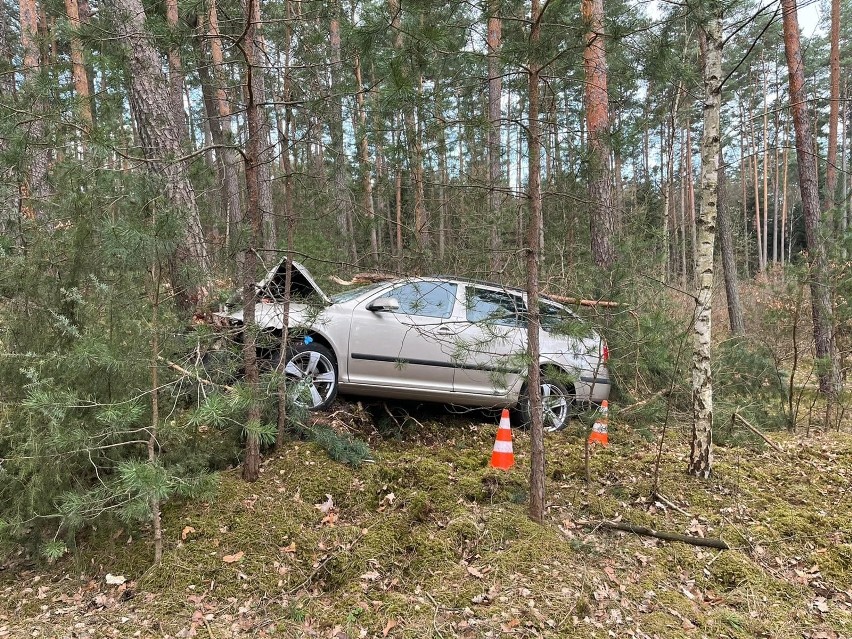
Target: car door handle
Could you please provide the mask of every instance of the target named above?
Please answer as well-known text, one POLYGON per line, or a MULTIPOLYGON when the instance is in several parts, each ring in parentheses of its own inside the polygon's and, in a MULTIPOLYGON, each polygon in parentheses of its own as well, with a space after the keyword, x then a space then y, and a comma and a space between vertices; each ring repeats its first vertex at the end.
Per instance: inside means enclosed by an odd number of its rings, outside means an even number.
POLYGON ((439 335, 443 335, 447 336, 451 335, 455 335, 456 333, 454 330, 446 326, 440 326, 436 331, 439 335))

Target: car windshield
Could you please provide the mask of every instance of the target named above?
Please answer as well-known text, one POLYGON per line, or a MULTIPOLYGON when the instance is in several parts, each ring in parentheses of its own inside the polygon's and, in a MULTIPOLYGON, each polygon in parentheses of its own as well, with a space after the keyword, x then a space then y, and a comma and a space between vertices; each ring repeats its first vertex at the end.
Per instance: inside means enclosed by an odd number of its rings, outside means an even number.
POLYGON ((331 302, 335 304, 350 301, 363 294, 382 287, 386 286, 388 282, 377 282, 352 289, 346 290, 331 296, 330 297, 331 302))

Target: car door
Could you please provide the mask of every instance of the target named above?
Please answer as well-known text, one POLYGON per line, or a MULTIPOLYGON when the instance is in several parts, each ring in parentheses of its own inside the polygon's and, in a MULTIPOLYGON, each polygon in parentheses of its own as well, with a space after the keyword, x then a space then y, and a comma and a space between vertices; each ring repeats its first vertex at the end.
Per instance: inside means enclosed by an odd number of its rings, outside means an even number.
POLYGON ((451 320, 459 286, 452 282, 429 280, 415 280, 396 285, 359 304, 353 311, 349 343, 348 376, 350 385, 384 388, 390 394, 403 395, 392 390, 413 389, 426 393, 452 393, 456 323, 451 320), (398 302, 399 309, 375 311, 369 308, 378 298, 392 298, 398 302))
POLYGON ((457 363, 453 387, 454 392, 483 395, 507 395, 519 382, 519 372, 523 369, 527 342, 525 317, 527 308, 521 294, 499 288, 468 283, 465 287, 463 312, 464 320, 457 335, 457 363))

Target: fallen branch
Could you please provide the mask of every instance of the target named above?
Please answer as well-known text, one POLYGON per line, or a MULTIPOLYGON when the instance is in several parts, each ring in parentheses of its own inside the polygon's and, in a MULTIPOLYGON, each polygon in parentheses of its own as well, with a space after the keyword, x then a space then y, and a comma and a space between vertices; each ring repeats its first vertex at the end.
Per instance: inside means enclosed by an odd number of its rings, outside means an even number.
POLYGON ((623 522, 601 521, 601 522, 589 524, 611 529, 633 533, 639 535, 652 537, 669 541, 677 541, 696 546, 710 547, 725 550, 730 549, 729 545, 721 539, 713 538, 706 538, 663 531, 656 530, 623 522))
POLYGON ((777 445, 770 440, 761 432, 753 426, 744 418, 736 411, 733 413, 733 417, 740 421, 746 428, 759 437, 765 442, 772 448, 778 452, 783 452, 777 445))
POLYGON ((619 409, 619 413, 622 414, 636 409, 648 404, 649 403, 660 397, 666 397, 669 393, 669 389, 663 389, 642 400, 637 402, 626 407, 619 409))
POLYGON ((561 303, 578 305, 582 306, 615 308, 622 305, 618 302, 602 300, 592 300, 569 297, 547 293, 541 293, 541 296, 561 303))
POLYGON ((659 492, 655 492, 652 496, 652 499, 661 503, 665 506, 669 507, 681 513, 682 514, 691 518, 693 517, 691 514, 678 506, 659 492))
POLYGON ((381 273, 357 273, 349 280, 345 280, 333 275, 329 276, 329 280, 341 285, 349 286, 357 284, 365 284, 382 282, 397 279, 397 276, 391 274, 381 273))

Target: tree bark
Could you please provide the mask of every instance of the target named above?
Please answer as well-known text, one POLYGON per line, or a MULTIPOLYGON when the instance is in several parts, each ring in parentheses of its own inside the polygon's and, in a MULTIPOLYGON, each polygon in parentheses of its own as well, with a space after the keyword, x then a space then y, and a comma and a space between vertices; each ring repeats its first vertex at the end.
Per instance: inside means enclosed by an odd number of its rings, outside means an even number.
POLYGON ((355 76, 357 85, 356 104, 358 130, 356 132, 360 156, 365 214, 368 222, 372 262, 377 267, 379 262, 378 234, 377 229, 372 185, 373 179, 367 135, 367 122, 365 98, 365 93, 363 85, 360 55, 356 53, 354 65, 355 76))
POLYGON ((539 0, 531 0, 531 15, 532 23, 529 41, 531 58, 528 64, 529 97, 528 110, 528 155, 529 159, 528 176, 528 198, 529 218, 526 246, 526 269, 528 305, 527 330, 529 364, 527 382, 527 391, 531 417, 530 433, 531 441, 531 459, 529 516, 534 522, 542 523, 544 519, 545 497, 545 460, 541 387, 541 375, 539 359, 539 290, 540 248, 539 239, 542 226, 542 205, 540 156, 541 152, 541 135, 539 119, 539 84, 541 68, 537 58, 540 35, 542 12, 539 0))
POLYGON ((824 243, 821 233, 821 220, 815 149, 807 107, 807 98, 804 80, 804 66, 801 49, 796 4, 795 0, 781 0, 783 15, 783 29, 789 77, 790 99, 796 138, 799 179, 809 260, 813 326, 816 356, 827 363, 819 377, 820 391, 829 396, 829 401, 833 401, 840 387, 839 366, 838 356, 833 337, 832 302, 828 279, 828 268, 824 243))
POLYGON ((273 206, 271 172, 274 161, 274 151, 271 139, 272 126, 270 116, 270 111, 267 107, 267 95, 265 78, 266 68, 268 67, 265 40, 261 29, 262 25, 259 0, 250 3, 252 7, 251 14, 253 41, 254 68, 250 78, 253 83, 251 87, 252 99, 257 107, 258 127, 258 162, 257 166, 258 186, 258 205, 260 209, 261 221, 263 231, 261 235, 262 245, 257 245, 258 249, 263 249, 266 255, 272 256, 277 242, 277 230, 273 206))
POLYGON ((501 111, 502 81, 500 60, 501 38, 501 27, 500 4, 499 0, 488 0, 488 29, 487 33, 488 71, 488 112, 489 116, 488 141, 489 179, 488 183, 489 193, 490 253, 489 268, 491 276, 495 277, 501 267, 501 236, 502 222, 500 185, 502 180, 501 153, 501 111))
POLYGON ((839 110, 840 84, 840 48, 839 41, 840 19, 840 0, 831 0, 830 55, 829 63, 830 69, 829 131, 823 211, 833 216, 837 189, 837 145, 839 110))
POLYGON ((717 222, 727 301, 730 329, 733 335, 745 335, 745 329, 742 306, 739 297, 737 268, 735 256, 732 227, 725 200, 725 174, 726 168, 723 161, 722 150, 720 145, 718 164, 717 211, 717 222))
POLYGON ((712 447, 713 393, 711 370, 712 325, 711 320, 714 267, 713 261, 717 211, 720 131, 722 63, 722 43, 721 6, 717 1, 712 0, 706 4, 709 13, 699 32, 703 46, 704 112, 704 128, 701 144, 701 200, 697 226, 698 249, 696 253, 695 268, 697 287, 695 298, 695 310, 692 376, 693 416, 690 459, 688 467, 689 474, 703 478, 711 476, 713 462, 712 447))
POLYGON ((240 190, 240 183, 238 167, 239 158, 234 146, 231 111, 225 88, 224 60, 221 35, 219 28, 216 0, 211 0, 207 17, 213 80, 215 87, 214 92, 216 109, 215 116, 218 120, 224 147, 216 152, 222 165, 223 173, 222 193, 225 205, 226 239, 230 245, 233 238, 239 235, 235 230, 241 224, 243 215, 240 190))
POLYGON ((250 398, 247 414, 245 453, 241 475, 245 481, 252 482, 258 480, 260 462, 259 437, 256 430, 260 425, 261 409, 258 395, 259 389, 259 374, 256 349, 255 312, 257 296, 256 285, 257 248, 261 246, 263 226, 260 204, 260 176, 258 170, 261 161, 261 138, 263 127, 261 109, 255 90, 258 86, 253 75, 262 71, 257 67, 257 26, 255 6, 259 0, 246 0, 245 9, 246 28, 240 45, 245 59, 246 69, 246 108, 247 140, 245 158, 246 192, 246 218, 249 228, 248 242, 244 249, 242 278, 243 306, 243 338, 242 351, 245 380, 250 389, 250 398))
POLYGON ((606 54, 603 27, 603 0, 581 0, 581 15, 586 29, 584 55, 586 118, 588 130, 589 160, 589 195, 592 208, 590 214, 591 248, 595 265, 607 269, 612 267, 616 259, 616 252, 614 243, 615 215, 613 206, 612 181, 609 163, 609 125, 606 54))
POLYGON ((26 155, 29 160, 26 173, 20 185, 21 207, 23 216, 29 218, 42 217, 44 201, 49 192, 47 180, 49 160, 49 147, 45 138, 45 104, 40 92, 38 78, 42 71, 38 41, 39 8, 36 0, 20 0, 19 10, 20 34, 24 78, 26 87, 33 93, 32 118, 28 119, 24 134, 27 139, 27 151, 26 155))
POLYGON ((188 162, 181 157, 185 141, 180 135, 180 129, 176 121, 168 84, 162 72, 159 55, 145 24, 145 14, 141 0, 110 0, 115 16, 115 28, 125 52, 129 75, 130 100, 142 148, 150 174, 164 178, 166 197, 183 216, 183 241, 179 242, 169 260, 169 275, 179 308, 186 314, 206 300, 211 269, 194 191, 188 175, 188 162))
POLYGON ((331 151, 333 155, 333 187, 335 207, 340 235, 344 250, 353 264, 358 262, 358 252, 352 231, 354 214, 352 197, 347 184, 347 159, 344 148, 343 105, 341 46, 340 20, 341 8, 338 0, 334 0, 330 5, 331 14, 329 24, 331 60, 330 79, 331 120, 331 151))
POLYGON ((81 24, 80 20, 78 0, 65 0, 65 8, 71 29, 70 42, 73 84, 77 95, 79 112, 84 127, 90 127, 93 122, 90 98, 89 82, 84 60, 82 44, 77 33, 81 24))
MULTIPOLYGON (((173 45, 168 52, 169 76, 170 93, 175 120, 180 136, 189 140, 189 133, 183 99, 185 83, 182 62, 179 50, 173 45)), ((178 31, 178 0, 165 0, 167 24, 174 34, 178 31)))

